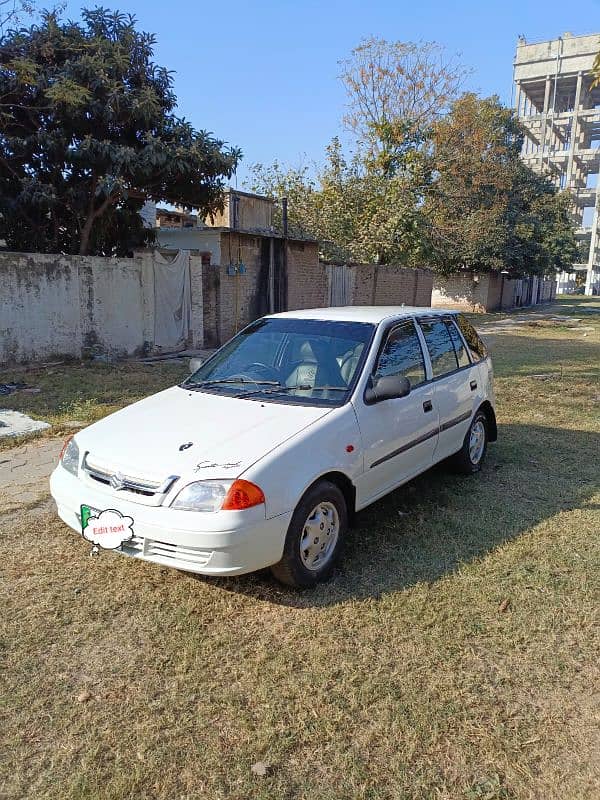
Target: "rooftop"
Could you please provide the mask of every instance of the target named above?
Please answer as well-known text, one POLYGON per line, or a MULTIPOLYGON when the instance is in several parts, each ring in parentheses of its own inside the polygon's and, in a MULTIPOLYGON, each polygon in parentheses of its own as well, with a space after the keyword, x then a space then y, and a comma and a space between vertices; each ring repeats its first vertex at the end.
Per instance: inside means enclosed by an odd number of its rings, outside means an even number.
POLYGON ((357 322, 377 324, 389 318, 399 318, 425 314, 433 316, 454 314, 458 312, 441 308, 406 306, 347 306, 343 307, 336 307, 305 309, 269 315, 270 317, 300 319, 357 322))

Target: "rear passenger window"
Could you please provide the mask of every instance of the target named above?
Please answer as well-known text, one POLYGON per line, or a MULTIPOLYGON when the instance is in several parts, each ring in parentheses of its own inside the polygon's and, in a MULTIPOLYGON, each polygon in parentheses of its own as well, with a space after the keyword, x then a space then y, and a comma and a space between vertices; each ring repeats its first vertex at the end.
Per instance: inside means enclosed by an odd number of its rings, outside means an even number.
POLYGON ((456 319, 459 328, 468 346, 474 361, 479 361, 483 359, 487 356, 487 349, 478 335, 475 329, 463 315, 459 314, 456 319))
POLYGON ((411 320, 396 326, 389 334, 384 347, 379 356, 374 374, 375 378, 387 376, 403 376, 409 379, 412 389, 426 380, 425 368, 422 349, 415 326, 411 320))
POLYGON ((447 326, 443 319, 439 318, 434 320, 420 320, 419 323, 422 329, 431 358, 433 375, 434 378, 440 377, 459 368, 454 345, 447 326))
POLYGON ((446 324, 450 333, 451 338, 453 342, 458 361, 459 367, 469 366, 471 362, 464 344, 459 332, 453 320, 446 320, 446 324))

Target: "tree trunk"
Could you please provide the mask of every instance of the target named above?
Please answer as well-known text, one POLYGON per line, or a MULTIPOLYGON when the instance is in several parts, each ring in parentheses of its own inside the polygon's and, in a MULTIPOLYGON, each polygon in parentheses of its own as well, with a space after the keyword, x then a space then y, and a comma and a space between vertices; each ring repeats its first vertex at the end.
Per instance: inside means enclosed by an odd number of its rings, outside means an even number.
POLYGON ((85 224, 81 230, 80 244, 79 251, 79 255, 88 255, 89 251, 90 238, 94 220, 94 216, 90 215, 86 220, 85 224))

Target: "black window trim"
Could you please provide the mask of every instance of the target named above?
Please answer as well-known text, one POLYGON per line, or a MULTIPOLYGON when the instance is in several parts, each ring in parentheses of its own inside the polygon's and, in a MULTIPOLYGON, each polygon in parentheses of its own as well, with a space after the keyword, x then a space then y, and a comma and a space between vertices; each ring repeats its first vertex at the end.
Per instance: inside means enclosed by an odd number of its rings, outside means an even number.
MULTIPOLYGON (((432 372, 432 378, 426 382, 430 384, 445 379, 458 373, 469 369, 481 362, 474 362, 470 349, 463 336, 458 325, 454 322, 455 326, 459 333, 464 344, 470 363, 466 365, 446 373, 440 376, 434 377, 432 372)), ((458 314, 446 313, 444 314, 427 314, 415 317, 416 324, 419 324, 423 337, 426 338, 420 324, 421 321, 433 321, 440 320, 445 321, 450 320, 455 321, 458 314)), ((456 351, 454 347, 454 342, 452 342, 455 354, 456 356, 456 351)), ((431 357, 429 353, 429 359, 431 364, 431 357)))
POLYGON ((370 373, 366 382, 362 400, 366 403, 365 394, 373 377, 378 361, 391 333, 398 327, 409 322, 413 323, 413 328, 418 340, 422 358, 425 375, 425 379, 414 387, 411 386, 411 393, 416 390, 426 385, 430 382, 427 376, 427 361, 417 326, 415 316, 407 316, 394 319, 386 324, 383 331, 381 341, 374 359, 373 368, 370 373))

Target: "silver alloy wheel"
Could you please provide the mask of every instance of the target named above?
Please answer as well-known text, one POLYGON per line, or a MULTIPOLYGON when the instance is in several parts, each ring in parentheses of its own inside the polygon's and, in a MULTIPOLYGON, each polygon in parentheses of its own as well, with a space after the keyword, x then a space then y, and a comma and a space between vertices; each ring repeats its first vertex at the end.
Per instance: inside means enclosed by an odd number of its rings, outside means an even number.
POLYGON ((340 526, 339 514, 334 504, 328 501, 323 501, 316 506, 309 515, 304 525, 300 542, 300 556, 302 563, 308 570, 315 571, 321 569, 330 559, 335 549, 339 534, 340 526))
POLYGON ((470 431, 469 446, 469 453, 471 461, 476 466, 480 461, 484 451, 486 436, 485 425, 481 419, 477 419, 473 424, 470 431))

